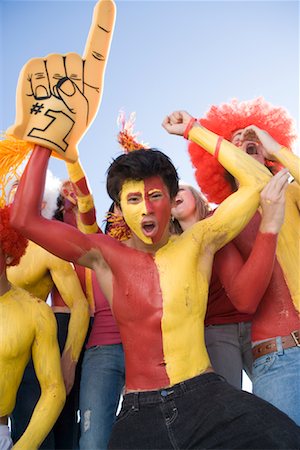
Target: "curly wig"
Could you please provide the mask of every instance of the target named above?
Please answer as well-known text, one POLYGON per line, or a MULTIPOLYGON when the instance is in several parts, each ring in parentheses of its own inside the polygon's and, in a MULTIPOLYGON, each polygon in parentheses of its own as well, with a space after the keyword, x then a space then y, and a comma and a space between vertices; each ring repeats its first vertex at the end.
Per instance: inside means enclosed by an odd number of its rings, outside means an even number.
POLYGON ((2 250, 5 255, 14 258, 8 265, 9 266, 17 265, 24 254, 28 243, 28 240, 25 238, 18 232, 10 226, 10 221, 9 221, 11 205, 0 208, 0 243, 2 250))
MULTIPOLYGON (((296 138, 294 122, 285 109, 280 107, 276 107, 267 102, 262 96, 253 100, 240 102, 236 99, 231 100, 229 103, 211 107, 204 117, 199 120, 200 124, 209 130, 228 140, 231 140, 232 135, 236 130, 245 128, 250 125, 255 125, 266 131, 278 142, 284 147, 291 148, 296 138)), ((195 175, 198 184, 209 201, 219 204, 235 190, 235 184, 233 178, 221 165, 216 159, 195 143, 190 142, 188 148, 191 160, 196 170, 195 175)), ((278 171, 281 167, 278 163, 266 160, 265 165, 272 168, 272 172, 278 171)))

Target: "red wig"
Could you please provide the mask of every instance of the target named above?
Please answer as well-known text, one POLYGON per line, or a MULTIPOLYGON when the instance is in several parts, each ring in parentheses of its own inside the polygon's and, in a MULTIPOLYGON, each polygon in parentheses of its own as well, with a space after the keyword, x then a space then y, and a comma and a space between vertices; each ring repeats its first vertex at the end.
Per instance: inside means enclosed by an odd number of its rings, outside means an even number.
POLYGON ((10 221, 9 221, 11 205, 0 208, 0 244, 3 252, 5 256, 9 256, 14 259, 7 265, 10 266, 17 265, 25 252, 28 242, 28 240, 10 226, 10 221))
MULTIPOLYGON (((233 133, 237 130, 242 129, 250 125, 255 125, 266 131, 279 143, 284 147, 291 148, 296 138, 294 122, 286 110, 280 107, 276 107, 265 101, 262 96, 253 100, 240 102, 236 99, 231 100, 229 104, 222 104, 219 106, 212 106, 203 118, 198 121, 206 128, 230 141, 233 133)), ((221 165, 216 159, 206 152, 203 148, 190 141, 188 148, 191 160, 196 170, 195 175, 198 184, 209 201, 219 204, 235 190, 232 177, 221 165)), ((268 167, 272 167, 275 172, 281 167, 276 163, 266 160, 265 165, 268 167)))

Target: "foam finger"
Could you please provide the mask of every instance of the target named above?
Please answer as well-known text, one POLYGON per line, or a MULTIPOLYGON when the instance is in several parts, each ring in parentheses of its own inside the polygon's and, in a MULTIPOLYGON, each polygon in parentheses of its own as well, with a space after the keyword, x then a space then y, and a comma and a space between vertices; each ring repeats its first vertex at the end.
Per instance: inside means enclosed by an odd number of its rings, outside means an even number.
POLYGON ((51 93, 50 92, 49 81, 47 73, 44 59, 40 58, 36 58, 30 60, 23 69, 25 73, 25 77, 28 81, 25 92, 28 91, 33 95, 36 100, 41 100, 50 97, 51 93))
POLYGON ((66 61, 66 55, 54 54, 49 54, 46 58, 46 67, 49 80, 50 87, 52 95, 59 97, 57 90, 57 85, 59 81, 67 77, 65 61, 66 61))
POLYGON ((93 18, 84 53, 82 58, 85 60, 84 73, 84 82, 90 86, 98 88, 102 85, 106 63, 108 56, 111 41, 113 33, 115 18, 115 3, 111 0, 100 0, 96 5, 94 11, 93 18))
POLYGON ((83 62, 81 56, 75 53, 69 53, 65 55, 65 67, 66 75, 72 82, 76 84, 80 91, 83 92, 83 62))

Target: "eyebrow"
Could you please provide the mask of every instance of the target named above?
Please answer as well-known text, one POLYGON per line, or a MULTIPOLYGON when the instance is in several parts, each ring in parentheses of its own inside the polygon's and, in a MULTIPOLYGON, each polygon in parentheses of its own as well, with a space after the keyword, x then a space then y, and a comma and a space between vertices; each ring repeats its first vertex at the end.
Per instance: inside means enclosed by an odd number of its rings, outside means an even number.
POLYGON ((138 196, 143 194, 140 193, 142 192, 137 191, 135 192, 130 192, 127 194, 127 198, 132 195, 138 196))
POLYGON ((234 135, 233 133, 232 139, 234 139, 241 136, 242 134, 242 133, 240 130, 238 133, 237 131, 234 135))
POLYGON ((154 193, 162 193, 162 190, 160 189, 155 188, 155 189, 150 190, 148 193, 148 195, 150 195, 154 193))

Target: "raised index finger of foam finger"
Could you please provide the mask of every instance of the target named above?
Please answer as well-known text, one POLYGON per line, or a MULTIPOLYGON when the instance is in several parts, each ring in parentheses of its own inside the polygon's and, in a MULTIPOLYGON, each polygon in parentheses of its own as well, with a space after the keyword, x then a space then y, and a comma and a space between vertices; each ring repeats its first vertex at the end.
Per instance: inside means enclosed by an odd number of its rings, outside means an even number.
POLYGON ((90 86, 99 88, 103 79, 105 66, 108 56, 110 45, 113 33, 116 11, 115 5, 113 0, 100 0, 96 5, 94 11, 93 18, 85 49, 83 57, 85 61, 84 70, 84 82, 90 86))

